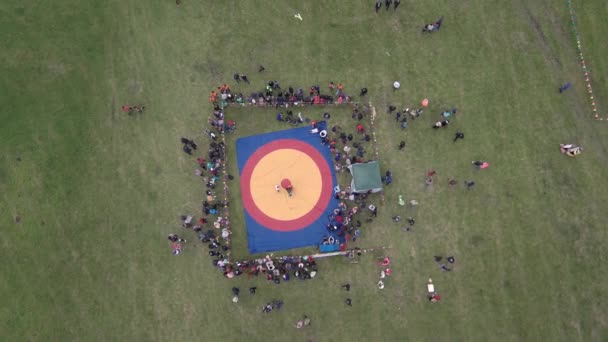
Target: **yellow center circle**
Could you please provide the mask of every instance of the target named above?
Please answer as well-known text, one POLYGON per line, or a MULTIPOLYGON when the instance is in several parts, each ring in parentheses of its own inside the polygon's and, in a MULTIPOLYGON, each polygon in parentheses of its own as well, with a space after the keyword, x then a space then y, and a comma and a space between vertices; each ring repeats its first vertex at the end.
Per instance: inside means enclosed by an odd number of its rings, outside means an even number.
POLYGON ((255 204, 265 215, 277 220, 288 221, 297 219, 309 213, 318 201, 322 191, 322 179, 320 171, 313 159, 301 151, 292 149, 280 149, 269 153, 260 160, 254 168, 251 176, 250 187, 252 197, 255 204), (280 186, 281 181, 286 178, 290 180, 293 188, 292 197, 288 195, 287 191, 280 186), (276 191, 277 184, 281 189, 276 191))

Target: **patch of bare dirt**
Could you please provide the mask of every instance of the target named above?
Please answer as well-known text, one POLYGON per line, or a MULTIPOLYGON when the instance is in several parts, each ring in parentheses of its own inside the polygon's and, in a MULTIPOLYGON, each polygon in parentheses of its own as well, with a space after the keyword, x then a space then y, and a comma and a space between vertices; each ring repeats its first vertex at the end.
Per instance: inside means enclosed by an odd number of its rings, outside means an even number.
POLYGON ((197 72, 201 74, 208 74, 212 81, 219 84, 222 80, 222 69, 220 64, 214 61, 208 59, 204 62, 201 62, 193 65, 192 68, 197 72))
POLYGON ((127 85, 127 89, 130 94, 138 94, 142 93, 143 89, 143 84, 140 82, 136 80, 129 80, 128 84, 127 85))
POLYGON ((550 45, 547 37, 544 31, 543 27, 540 23, 537 17, 532 14, 528 7, 524 5, 526 15, 532 26, 534 34, 537 38, 538 45, 542 50, 546 60, 561 68, 562 64, 558 56, 553 50, 550 45))
POLYGON ((53 75, 57 76, 61 76, 65 74, 67 70, 66 66, 62 63, 51 63, 53 64, 48 64, 47 67, 48 71, 53 75))

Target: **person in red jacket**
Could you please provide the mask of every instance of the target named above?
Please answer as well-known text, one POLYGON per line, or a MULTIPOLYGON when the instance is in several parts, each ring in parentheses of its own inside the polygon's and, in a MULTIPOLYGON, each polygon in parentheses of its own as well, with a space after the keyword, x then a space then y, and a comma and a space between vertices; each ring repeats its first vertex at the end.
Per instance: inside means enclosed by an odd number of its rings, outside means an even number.
POLYGON ((359 123, 358 125, 357 123, 356 129, 357 127, 357 132, 360 134, 364 134, 365 132, 364 126, 363 125, 359 123))

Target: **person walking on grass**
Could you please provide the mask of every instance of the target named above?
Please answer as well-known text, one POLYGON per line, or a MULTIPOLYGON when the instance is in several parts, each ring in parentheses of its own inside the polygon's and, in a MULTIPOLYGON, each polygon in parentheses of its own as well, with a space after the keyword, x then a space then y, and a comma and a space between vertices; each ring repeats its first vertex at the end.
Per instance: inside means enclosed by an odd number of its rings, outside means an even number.
POLYGON ((489 163, 488 162, 480 161, 472 161, 472 165, 478 170, 483 169, 485 169, 489 167, 489 163))
POLYGON ((464 133, 460 132, 456 132, 455 137, 453 141, 454 142, 455 142, 460 139, 464 139, 464 133))
POLYGON ((388 11, 392 2, 392 0, 385 0, 386 11, 387 9, 388 11))
POLYGON ((236 303, 239 301, 239 297, 240 289, 236 287, 233 287, 232 290, 233 296, 232 300, 235 304, 236 303))
POLYGON ((441 17, 435 24, 437 30, 439 30, 442 25, 442 23, 444 18, 442 15, 441 17))
POLYGON ((467 190, 471 190, 475 184, 475 182, 470 180, 465 180, 464 183, 467 188, 467 190))
POLYGON ((268 303, 263 307, 262 312, 264 313, 268 313, 272 311, 273 310, 273 306, 272 303, 268 303))
POLYGON ((368 209, 371 211, 370 218, 373 217, 377 217, 377 207, 373 205, 370 205, 368 209))
POLYGON ((382 6, 382 2, 381 0, 377 0, 375 4, 375 9, 376 13, 378 13, 382 6))
POLYGON ((309 326, 311 325, 311 321, 309 317, 308 319, 308 316, 304 315, 303 319, 300 319, 296 321, 295 327, 298 329, 300 329, 305 326, 309 326))
POLYGON ((395 11, 400 4, 400 0, 394 0, 393 2, 394 6, 394 9, 395 11))
POLYGON ((281 310, 282 307, 284 303, 282 300, 273 300, 273 303, 272 301, 273 306, 277 308, 277 310, 281 310))
POLYGON ((441 127, 447 127, 448 123, 449 125, 449 120, 443 120, 436 122, 432 127, 433 129, 437 129, 441 127))
POLYGON ((571 82, 569 82, 565 84, 559 88, 559 93, 562 93, 571 87, 571 82))
POLYGON ((400 151, 404 149, 406 144, 405 141, 402 141, 400 142, 398 147, 400 151))

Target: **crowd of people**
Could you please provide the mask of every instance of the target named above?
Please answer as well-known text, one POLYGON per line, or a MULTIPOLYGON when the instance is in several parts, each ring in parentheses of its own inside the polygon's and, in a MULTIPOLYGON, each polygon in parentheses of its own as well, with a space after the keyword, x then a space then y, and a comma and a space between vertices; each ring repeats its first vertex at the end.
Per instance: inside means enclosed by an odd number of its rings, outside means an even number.
MULTIPOLYGON (((205 152, 199 152, 199 145, 192 139, 181 137, 182 148, 185 153, 191 156, 197 155, 196 162, 195 175, 201 178, 203 185, 203 197, 200 216, 184 215, 180 217, 182 227, 196 232, 200 241, 207 245, 213 266, 217 267, 225 277, 230 278, 246 274, 248 278, 262 276, 270 282, 277 284, 295 279, 305 280, 314 278, 317 272, 316 262, 311 256, 274 258, 270 256, 260 259, 245 261, 235 261, 230 257, 231 231, 228 210, 228 182, 234 178, 225 171, 225 134, 236 131, 236 121, 225 118, 223 107, 236 103, 259 105, 273 105, 322 104, 350 102, 350 97, 345 93, 343 83, 328 82, 328 91, 322 91, 320 87, 315 85, 310 87, 306 95, 301 87, 296 90, 290 86, 283 91, 278 81, 269 81, 262 92, 253 93, 246 97, 239 93, 234 93, 228 84, 221 85, 209 95, 213 106, 213 115, 209 117, 202 136, 208 138, 205 152), (223 187, 224 193, 218 193, 223 187)), ((327 146, 332 154, 336 171, 342 172, 352 163, 363 162, 371 141, 363 120, 369 113, 369 108, 355 104, 352 113, 353 123, 352 130, 333 125, 328 135, 327 122, 331 117, 329 112, 324 113, 321 120, 313 120, 303 117, 302 112, 295 114, 290 109, 277 114, 277 120, 296 125, 305 124, 310 125, 315 134, 324 131, 319 137, 322 143, 327 146)), ((336 245, 336 250, 346 250, 348 241, 355 241, 360 237, 362 224, 358 214, 367 210, 369 215, 365 222, 369 222, 378 215, 376 206, 366 204, 367 194, 354 193, 347 187, 342 190, 339 186, 334 189, 334 196, 340 203, 327 218, 327 233, 319 238, 319 245, 336 245)), ((184 247, 186 240, 172 233, 169 237, 175 256, 180 254, 184 247)), ((250 82, 246 74, 236 73, 232 76, 235 82, 250 82)), ((367 95, 367 88, 362 88, 359 96, 367 95)), ((266 70, 260 67, 260 72, 266 70)))
MULTIPOLYGON (((458 111, 455 107, 440 113, 440 119, 431 127, 435 129, 448 126, 449 122, 446 118, 450 117, 455 118, 458 111)), ((409 108, 405 108, 402 112, 398 110, 395 114, 396 121, 405 122, 405 127, 407 127, 407 116, 402 113, 407 113, 412 119, 418 117, 423 113, 423 109, 411 110, 409 108)), ((435 169, 427 171, 424 180, 425 187, 430 187, 435 183, 436 173, 435 169)), ((480 160, 471 162, 475 169, 480 170, 488 168, 490 163, 480 160)), ((388 185, 392 180, 392 176, 391 172, 387 170, 386 175, 382 179, 384 184, 388 185)), ((463 140, 465 136, 463 132, 457 131, 455 134, 453 141, 454 143, 459 140, 463 140)), ((464 185, 466 189, 470 190, 475 186, 475 181, 471 180, 465 180, 464 185)), ((452 178, 448 178, 448 182, 449 187, 453 187, 458 184, 457 180, 452 178)), ((402 140, 396 148, 400 151, 404 150, 406 146, 406 142, 402 140)), ((390 114, 396 110, 396 106, 390 105, 387 112, 390 114)), ((405 201, 400 198, 400 205, 405 205, 405 201)), ((565 148, 561 147, 562 153, 567 153, 565 148)), ((410 229, 404 229, 404 231, 410 231, 411 226, 410 229)))
POLYGON ((370 160, 375 157, 365 157, 373 147, 371 136, 365 127, 362 120, 368 118, 369 112, 369 108, 364 105, 354 104, 352 114, 353 124, 344 128, 338 125, 331 125, 331 131, 322 140, 323 144, 328 146, 335 162, 335 171, 339 173, 347 170, 349 166, 355 163, 362 163, 366 160, 370 160))
MULTIPOLYGON (((320 85, 311 85, 306 92, 303 88, 292 87, 291 85, 284 89, 281 86, 278 81, 271 80, 267 82, 264 88, 258 91, 247 94, 240 92, 233 92, 228 84, 224 84, 211 92, 209 98, 210 102, 215 106, 225 107, 232 104, 244 104, 262 106, 289 107, 289 106, 306 105, 344 104, 351 102, 351 97, 345 92, 342 84, 340 83, 336 86, 333 81, 329 83, 329 92, 322 91, 320 85)), ((236 82, 244 81, 249 84, 249 80, 246 75, 235 73, 233 77, 236 82)))
MULTIPOLYGON (((338 125, 331 125, 331 115, 327 112, 323 114, 323 121, 312 121, 311 133, 319 134, 322 144, 328 147, 333 158, 335 171, 339 173, 344 172, 353 164, 366 162, 374 159, 375 155, 369 155, 373 147, 372 138, 364 124, 369 121, 369 107, 354 103, 351 116, 353 122, 344 128, 338 125)), ((342 188, 338 185, 334 190, 334 196, 338 203, 338 207, 334 208, 329 216, 326 226, 328 232, 322 239, 321 245, 338 245, 340 250, 345 251, 349 241, 355 242, 362 234, 362 220, 369 224, 377 215, 377 206, 369 203, 371 192, 361 193, 355 192, 349 187, 342 188)), ((362 90, 363 97, 368 92, 362 90)), ((329 84, 331 90, 333 82, 329 84)), ((337 86, 341 89, 341 83, 337 86)))
MULTIPOLYGON (((180 215, 181 226, 185 229, 191 229, 197 234, 200 241, 208 246, 209 254, 212 258, 212 263, 223 271, 226 276, 231 272, 226 267, 230 262, 230 245, 232 232, 230 228, 228 192, 227 182, 234 177, 226 173, 225 166, 225 147, 224 134, 236 130, 236 123, 232 120, 225 120, 222 108, 216 105, 213 110, 213 116, 208 119, 208 126, 203 130, 203 134, 208 140, 205 151, 200 151, 194 140, 182 137, 180 140, 183 152, 192 157, 197 152, 196 165, 194 171, 195 177, 200 177, 202 197, 200 208, 200 215, 198 219, 193 215, 180 215)), ((173 254, 178 255, 182 250, 186 240, 172 233, 168 238, 172 245, 173 254)), ((220 87, 223 93, 230 89, 225 85, 220 87)))
POLYGON ((135 113, 140 113, 140 114, 144 112, 145 108, 143 105, 139 104, 137 105, 123 105, 121 108, 121 110, 129 115, 131 115, 135 113))
MULTIPOLYGON (((262 277, 270 283, 278 284, 296 279, 301 280, 313 279, 318 271, 316 261, 312 256, 294 257, 274 257, 269 255, 264 258, 244 261, 235 261, 230 256, 231 229, 228 212, 228 183, 232 177, 225 171, 225 134, 236 131, 236 122, 225 118, 223 108, 231 104, 271 105, 277 107, 286 106, 286 110, 277 113, 276 120, 293 125, 310 125, 310 134, 318 134, 322 144, 330 150, 336 173, 345 172, 353 163, 362 163, 376 158, 372 153, 374 147, 370 130, 370 110, 366 105, 352 104, 352 123, 343 127, 332 123, 330 112, 325 112, 317 121, 306 117, 300 112, 296 113, 289 109, 290 105, 311 104, 347 103, 351 101, 344 91, 344 85, 329 82, 327 91, 323 93, 319 86, 311 86, 306 95, 302 88, 295 89, 290 86, 284 91, 277 81, 269 81, 263 90, 246 96, 233 92, 228 84, 221 85, 211 93, 210 100, 213 105, 213 114, 208 120, 204 133, 208 140, 207 149, 196 158, 195 176, 201 177, 204 192, 199 219, 191 215, 180 216, 183 228, 195 230, 201 242, 207 245, 213 266, 219 269, 227 279, 245 275, 248 279, 262 277), (222 188, 225 192, 218 196, 217 190, 222 188)), ((370 201, 372 192, 358 193, 347 187, 335 186, 334 196, 338 203, 327 218, 326 234, 319 239, 319 245, 335 245, 337 250, 346 251, 349 240, 353 242, 361 237, 363 224, 372 222, 378 216, 378 207, 370 201)), ((402 128, 408 128, 408 120, 414 120, 422 115, 424 108, 414 109, 405 108, 395 113, 395 118, 402 128)), ((390 259, 386 257, 378 264, 381 268, 377 287, 384 290, 386 277, 390 276, 392 271, 388 266, 390 259)), ((179 235, 172 234, 168 237, 175 255, 180 254, 187 241, 179 235)), ((458 112, 454 108, 441 112, 439 121, 433 127, 446 127, 458 112)), ((199 146, 192 139, 182 138, 183 151, 192 156, 199 151, 199 146)), ((273 300, 262 307, 262 312, 267 313, 281 308, 283 301, 273 300)), ((393 173, 387 170, 381 181, 387 186, 393 182, 393 173)), ((249 79, 245 74, 234 73, 233 81, 249 83, 249 79)), ((310 319, 305 316, 295 324, 298 329, 310 324, 310 319)), ((425 183, 431 186, 436 172, 432 171, 427 173, 425 183)), ((415 223, 415 219, 409 216, 405 230, 410 231, 415 223)), ((482 161, 473 161, 475 168, 485 168, 488 164, 482 161)), ((233 288, 233 301, 238 302, 239 295, 238 288, 233 288)), ((356 248, 347 254, 348 258, 362 253, 356 248)), ((464 133, 457 132, 453 142, 464 139, 464 133)), ((348 307, 353 305, 353 298, 347 298, 343 301, 348 307)), ((402 140, 397 148, 402 151, 407 144, 402 140)), ((474 181, 465 181, 468 190, 474 185, 474 181)), ((393 215, 393 222, 401 221, 401 215, 393 215)), ((359 95, 366 96, 368 91, 363 87, 359 95)), ((389 114, 396 111, 396 106, 389 106, 389 114)), ((442 271, 452 270, 442 263, 442 271)), ((256 287, 250 287, 250 293, 255 295, 256 287)), ((348 292, 351 285, 346 283, 343 287, 348 292)), ((434 293, 433 302, 441 297, 434 293)), ((450 257, 447 262, 453 263, 454 258, 450 257)))
MULTIPOLYGON (((226 83, 211 94, 210 99, 213 104, 213 114, 208 120, 204 133, 208 140, 206 151, 197 155, 195 174, 203 183, 203 199, 199 219, 191 215, 180 216, 183 228, 195 230, 201 242, 207 245, 213 266, 220 270, 227 279, 245 275, 248 279, 262 277, 270 283, 279 284, 293 279, 306 280, 314 278, 318 271, 316 261, 312 256, 294 257, 274 257, 269 255, 264 258, 244 261, 234 261, 230 256, 230 241, 231 235, 227 196, 228 182, 232 177, 225 171, 225 134, 236 131, 236 122, 225 118, 223 107, 233 103, 248 103, 254 105, 274 105, 278 107, 284 105, 333 103, 335 98, 344 99, 341 103, 350 101, 342 84, 329 83, 328 92, 323 94, 319 86, 311 86, 306 97, 302 89, 295 90, 291 87, 283 91, 277 81, 269 81, 262 92, 254 93, 245 98, 240 93, 234 94, 226 83), (223 196, 216 193, 221 187, 225 190, 223 196)), ((296 113, 289 109, 277 113, 276 120, 292 125, 310 125, 310 134, 318 134, 322 144, 330 150, 336 173, 345 172, 353 163, 362 163, 374 159, 370 122, 370 109, 365 105, 353 104, 351 116, 352 122, 344 127, 332 123, 331 114, 327 111, 317 120, 306 117, 300 112, 296 113)), ((337 186, 333 192, 338 204, 327 218, 326 234, 319 239, 319 245, 335 245, 337 250, 346 251, 348 243, 361 237, 363 224, 372 222, 378 216, 378 207, 370 200, 372 193, 357 193, 346 187, 337 186)), ((393 113, 401 128, 408 128, 408 120, 414 120, 423 114, 424 108, 397 110, 392 104, 387 112, 393 113)), ((381 268, 377 288, 384 289, 386 277, 391 276, 390 259, 386 257, 378 264, 381 268)), ((175 234, 168 237, 175 255, 181 254, 187 240, 175 234)), ((457 108, 440 112, 440 119, 434 128, 447 126, 457 113, 457 108)), ((198 154, 199 148, 193 139, 181 138, 184 152, 190 155, 198 154)), ((283 301, 273 300, 262 307, 262 312, 267 313, 281 308, 283 301)), ((393 182, 393 173, 387 170, 381 180, 386 187, 393 182)), ((436 172, 431 169, 424 180, 428 187, 432 185, 436 172)), ((235 82, 250 82, 246 75, 234 73, 235 82)), ((410 231, 415 223, 414 217, 408 217, 404 231, 410 231)), ((310 319, 306 317, 297 321, 296 327, 300 328, 310 323, 310 319)), ((483 161, 474 161, 473 165, 480 170, 490 165, 483 161)), ((464 139, 464 133, 457 132, 453 142, 464 139)), ((233 301, 238 302, 238 289, 233 289, 233 301)), ((433 293, 430 301, 437 301, 441 298, 437 293, 433 293)), ((464 185, 470 190, 475 183, 467 180, 464 185)), ((444 271, 451 271, 450 267, 443 263, 439 266, 444 271)), ((393 222, 401 222, 401 215, 393 215, 393 222)), ((343 301, 349 307, 353 305, 352 297, 343 301)), ((402 151, 407 144, 402 140, 397 148, 402 151)), ((359 96, 367 96, 367 88, 362 88, 359 96)), ((362 255, 354 249, 346 256, 362 255)), ((349 292, 351 285, 346 283, 343 288, 349 292)), ((255 295, 256 287, 250 287, 250 293, 255 295)), ((417 201, 411 200, 410 207, 417 205, 417 201)), ((457 181, 450 179, 450 186, 455 185, 457 181)), ((448 263, 454 263, 453 257, 448 257, 448 263)))
POLYGON ((288 282, 293 279, 306 280, 314 278, 318 271, 316 262, 312 256, 302 256, 292 257, 288 256, 278 257, 272 257, 268 255, 264 258, 257 259, 246 261, 230 261, 220 266, 224 274, 227 278, 231 278, 245 274, 248 279, 262 277, 271 283, 278 284, 282 282, 288 282))
MULTIPOLYGON (((385 7, 387 11, 390 9, 392 3, 394 10, 396 10, 399 6, 401 1, 399 0, 384 0, 385 7)), ((382 6, 383 0, 376 0, 375 6, 375 10, 377 14, 382 8, 382 6)))
MULTIPOLYGON (((414 109, 408 107, 398 111, 396 105, 389 105, 387 112, 390 115, 394 115, 395 120, 403 130, 409 128, 408 119, 412 121, 420 117, 428 109, 429 101, 427 98, 422 101, 422 108, 414 109)), ((436 122, 431 126, 433 129, 446 128, 456 117, 458 113, 458 108, 444 109, 439 114, 436 122)), ((435 261, 441 270, 445 272, 451 272, 456 261, 455 256, 450 256, 445 259, 447 263, 443 262, 443 256, 436 256, 435 261)), ((391 270, 387 266, 390 264, 390 259, 386 258, 378 262, 378 266, 385 267, 380 273, 380 279, 377 285, 379 289, 383 289, 385 285, 385 277, 391 274, 391 270)), ((435 303, 441 301, 441 295, 437 292, 431 278, 429 280, 427 297, 429 301, 435 303)), ((430 189, 436 182, 438 175, 436 171, 432 169, 425 172, 424 182, 424 186, 430 189)), ((402 232, 411 232, 417 220, 411 216, 404 220, 408 223, 403 225, 402 232)), ((490 165, 488 162, 481 160, 475 160, 471 162, 474 169, 479 170, 487 169, 490 165)), ((392 182, 393 173, 387 170, 385 176, 381 178, 386 186, 392 182)), ((442 19, 437 22, 427 26, 428 32, 434 32, 440 28, 442 19)), ((465 138, 465 134, 460 131, 456 131, 452 142, 454 143, 465 138)), ((475 186, 475 181, 468 179, 463 181, 465 189, 470 190, 475 186)), ((398 224, 403 221, 400 214, 397 213, 392 216, 392 221, 398 224)), ((450 188, 456 186, 459 182, 455 179, 449 177, 447 183, 450 188)), ((401 152, 406 148, 406 140, 401 140, 396 148, 401 152)), ((408 205, 409 209, 418 206, 418 201, 414 200, 410 200, 408 205)), ((399 206, 405 206, 406 202, 401 194, 399 197, 399 206)))
MULTIPOLYGON (((208 127, 204 132, 209 139, 207 152, 196 159, 195 175, 202 178, 205 189, 201 209, 201 217, 197 220, 191 215, 180 216, 183 228, 197 231, 201 242, 207 244, 213 265, 227 278, 245 275, 249 278, 261 277, 274 284, 288 282, 292 279, 306 280, 314 278, 317 273, 317 264, 312 256, 275 258, 269 255, 264 258, 246 261, 235 261, 230 258, 230 239, 231 233, 228 209, 227 183, 231 178, 225 171, 225 133, 236 131, 236 122, 224 118, 223 108, 232 104, 283 107, 350 103, 352 99, 345 91, 342 83, 329 82, 326 92, 318 85, 313 85, 308 88, 289 87, 283 88, 276 80, 270 80, 258 91, 247 94, 232 91, 228 84, 223 84, 211 92, 209 98, 214 107, 213 116, 208 121, 208 127), (224 190, 223 198, 215 193, 219 184, 224 190)), ((295 126, 310 124, 312 133, 319 134, 322 143, 328 147, 332 155, 335 171, 341 173, 354 163, 361 163, 374 158, 369 156, 372 139, 363 120, 369 115, 369 108, 363 105, 353 104, 352 124, 345 128, 331 124, 331 114, 327 111, 319 121, 309 119, 289 109, 277 113, 276 120, 295 126)), ((343 189, 338 186, 334 190, 334 195, 339 204, 327 218, 326 234, 320 238, 319 245, 338 245, 340 250, 346 251, 348 241, 356 241, 361 235, 363 222, 368 223, 378 216, 378 207, 369 201, 371 193, 355 193, 348 186, 343 189)), ((399 112, 392 104, 387 112, 395 114, 395 120, 402 130, 410 127, 408 123, 420 117, 426 109, 405 108, 399 112)), ((431 127, 439 131, 451 125, 458 112, 456 108, 443 110, 431 127)), ((385 257, 376 264, 380 267, 380 278, 377 284, 378 289, 384 289, 386 277, 391 275, 390 258, 385 257)), ((435 256, 434 261, 442 272, 451 272, 456 261, 455 256, 435 256)), ((187 240, 176 234, 169 234, 168 239, 175 255, 180 255, 187 240)), ((574 144, 560 144, 560 152, 573 158, 583 152, 582 147, 574 144)), ((386 10, 399 8, 400 0, 376 0, 375 5, 376 14, 381 11, 384 2, 386 10)), ((182 138, 183 151, 190 156, 197 152, 199 147, 192 139, 182 138)), ((443 23, 443 16, 436 21, 422 26, 422 32, 430 34, 439 31, 443 23)), ((429 279, 427 285, 429 302, 440 302, 441 296, 436 290, 433 280, 429 279)), ((274 299, 262 307, 262 312, 268 314, 275 310, 282 310, 283 300, 274 299)), ((437 176, 436 170, 430 170, 425 173, 424 183, 427 188, 432 187, 437 176)), ((233 82, 250 84, 249 77, 243 73, 233 73, 233 82)), ((123 106, 122 110, 129 114, 143 112, 144 106, 123 106)), ((294 324, 297 329, 311 325, 311 319, 305 315, 294 324)), ((470 162, 476 170, 488 169, 489 163, 482 160, 475 160, 470 162)), ((393 173, 387 170, 381 181, 387 186, 393 182, 393 173)), ((408 232, 412 230, 416 222, 415 218, 409 216, 403 230, 408 232)), ((465 133, 456 131, 452 143, 465 139, 465 133)), ((239 302, 240 289, 232 287, 233 301, 239 302)), ((468 179, 463 182, 466 189, 472 190, 476 181, 468 179)), ((448 178, 448 186, 453 187, 460 183, 456 179, 448 178)), ((398 223, 402 221, 401 215, 395 213, 392 217, 393 222, 398 223)), ((406 147, 406 140, 400 140, 398 150, 403 151, 406 147)), ((344 298, 345 306, 353 306, 352 297, 344 298)), ((561 94, 572 85, 568 83, 558 89, 561 94)), ((350 292, 351 283, 341 285, 346 292, 350 292)), ((367 88, 362 88, 358 96, 367 96, 367 88)), ((255 295, 257 287, 249 287, 249 294, 255 295)), ((410 200, 410 207, 418 206, 418 201, 410 200)), ((399 205, 405 205, 405 201, 399 194, 399 205)), ((348 253, 349 258, 355 253, 356 249, 348 253)), ((261 65, 258 72, 264 72, 265 68, 261 65)))

